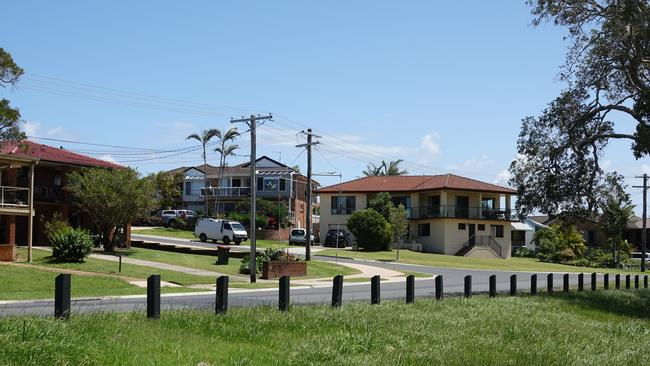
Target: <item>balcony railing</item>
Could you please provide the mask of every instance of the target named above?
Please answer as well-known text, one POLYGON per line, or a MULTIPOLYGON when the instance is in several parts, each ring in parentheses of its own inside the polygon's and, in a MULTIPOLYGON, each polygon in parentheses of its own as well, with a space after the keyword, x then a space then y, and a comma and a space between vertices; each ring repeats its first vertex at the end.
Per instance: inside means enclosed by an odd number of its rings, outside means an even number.
POLYGON ((218 195, 221 197, 243 197, 250 196, 250 187, 208 187, 206 188, 201 188, 201 193, 199 194, 203 197, 207 196, 208 197, 215 197, 218 195))
POLYGON ((18 187, 4 186, 0 186, 0 207, 21 208, 27 208, 29 204, 29 188, 18 187))
POLYGON ((496 209, 481 207, 460 207, 452 205, 440 205, 436 206, 414 207, 409 209, 410 219, 443 218, 481 219, 483 220, 506 221, 517 221, 519 220, 515 210, 496 209))

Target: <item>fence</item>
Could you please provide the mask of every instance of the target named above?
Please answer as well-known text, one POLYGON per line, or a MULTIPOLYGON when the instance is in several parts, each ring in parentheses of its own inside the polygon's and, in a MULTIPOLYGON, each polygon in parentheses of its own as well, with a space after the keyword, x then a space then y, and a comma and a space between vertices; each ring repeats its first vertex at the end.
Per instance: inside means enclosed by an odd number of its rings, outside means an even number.
MULTIPOLYGON (((71 274, 59 274, 55 280, 55 317, 61 319, 69 319, 71 312, 71 274)), ((161 312, 161 275, 152 275, 147 280, 147 317, 151 319, 159 319, 161 312)), ((227 313, 229 280, 229 276, 220 276, 216 281, 215 313, 223 315, 227 313)), ((279 286, 278 309, 284 312, 289 311, 291 306, 290 295, 290 276, 284 276, 279 279, 279 286)), ((337 275, 333 279, 331 307, 336 309, 343 305, 343 276, 337 275)), ((370 302, 374 305, 379 305, 381 301, 381 280, 379 275, 371 277, 371 285, 370 302)), ((408 275, 406 279, 406 288, 405 299, 407 304, 415 303, 415 275, 408 275)), ((435 299, 441 302, 444 298, 443 277, 439 274, 434 281, 435 299)), ((474 294, 472 287, 473 279, 472 275, 466 275, 464 279, 464 287, 463 296, 468 299, 474 294)), ((490 298, 497 297, 497 287, 496 274, 488 276, 489 289, 488 293, 490 298)), ((519 293, 517 289, 517 275, 513 274, 510 278, 509 296, 515 296, 519 293)), ((547 283, 546 294, 553 294, 555 289, 554 274, 550 272, 547 276, 547 283)), ((538 275, 533 273, 530 277, 530 295, 537 295, 538 275)), ((570 274, 563 274, 562 292, 567 294, 570 290, 570 274)), ((591 291, 597 291, 597 273, 591 273, 591 291)), ((584 291, 584 274, 580 273, 578 277, 578 292, 584 291)), ((632 289, 632 275, 625 275, 625 289, 632 289)), ((603 290, 609 290, 609 274, 603 274, 603 290)), ((634 275, 634 289, 641 289, 641 279, 639 275, 634 275)), ((616 289, 620 289, 620 274, 615 277, 616 289)), ((646 274, 643 278, 643 288, 648 288, 648 277, 646 274)))

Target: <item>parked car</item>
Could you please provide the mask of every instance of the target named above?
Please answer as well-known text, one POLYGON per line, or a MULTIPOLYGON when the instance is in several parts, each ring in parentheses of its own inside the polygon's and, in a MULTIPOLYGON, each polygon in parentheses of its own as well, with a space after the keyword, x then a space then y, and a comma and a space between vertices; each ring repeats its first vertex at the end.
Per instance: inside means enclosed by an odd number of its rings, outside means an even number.
POLYGON ((210 239, 215 242, 220 241, 225 245, 229 245, 232 241, 235 245, 240 245, 242 241, 246 241, 248 237, 246 230, 242 224, 236 221, 208 218, 202 218, 195 223, 194 236, 199 238, 200 241, 205 242, 210 239))
MULTIPOLYGON (((289 244, 292 245, 304 245, 306 242, 306 230, 302 228, 295 228, 291 230, 289 237, 289 244)), ((311 235, 311 245, 314 245, 314 235, 311 235)))
POLYGON ((345 229, 341 228, 339 229, 331 229, 327 232, 324 244, 322 245, 327 246, 336 247, 338 242, 338 247, 342 247, 351 246, 353 241, 353 237, 351 233, 345 229))
POLYGON ((160 213, 161 222, 163 226, 167 227, 172 225, 180 218, 185 219, 183 220, 194 219, 198 216, 193 210, 162 210, 160 213))

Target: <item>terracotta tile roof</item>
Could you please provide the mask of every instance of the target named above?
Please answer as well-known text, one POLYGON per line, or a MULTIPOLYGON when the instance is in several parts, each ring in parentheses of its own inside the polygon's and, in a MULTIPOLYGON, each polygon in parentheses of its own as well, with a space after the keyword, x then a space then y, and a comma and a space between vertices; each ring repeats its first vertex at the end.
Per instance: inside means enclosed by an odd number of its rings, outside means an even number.
POLYGON ((123 166, 117 164, 76 153, 60 148, 53 147, 26 140, 19 142, 6 142, 0 146, 0 153, 22 157, 36 158, 45 162, 53 162, 80 166, 93 167, 118 168, 123 168, 123 166))
POLYGON ((516 190, 484 182, 451 174, 444 175, 424 176, 379 176, 365 177, 350 181, 322 188, 316 192, 321 193, 354 192, 360 193, 363 192, 404 192, 423 191, 441 189, 475 191, 510 194, 515 194, 516 190))

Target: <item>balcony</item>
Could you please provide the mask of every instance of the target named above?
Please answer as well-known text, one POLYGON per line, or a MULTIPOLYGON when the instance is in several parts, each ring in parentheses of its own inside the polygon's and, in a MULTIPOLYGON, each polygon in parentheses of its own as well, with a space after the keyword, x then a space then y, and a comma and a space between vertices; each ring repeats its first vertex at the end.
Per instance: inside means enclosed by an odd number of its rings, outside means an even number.
POLYGON ((452 205, 440 205, 436 206, 414 207, 409 209, 408 216, 411 219, 445 218, 470 219, 501 221, 520 221, 515 210, 495 209, 480 207, 460 207, 452 205))
POLYGON ((201 197, 216 197, 217 195, 220 197, 245 197, 250 196, 250 187, 209 187, 207 188, 201 188, 201 194, 200 192, 201 197))
POLYGON ((23 209, 29 207, 29 188, 18 187, 4 186, 0 186, 0 207, 4 208, 8 208, 23 209))

